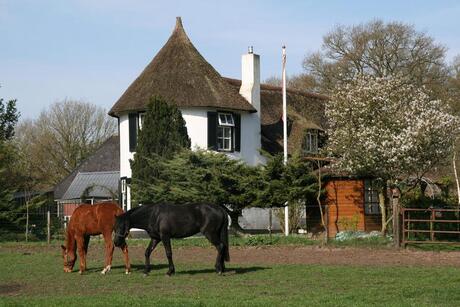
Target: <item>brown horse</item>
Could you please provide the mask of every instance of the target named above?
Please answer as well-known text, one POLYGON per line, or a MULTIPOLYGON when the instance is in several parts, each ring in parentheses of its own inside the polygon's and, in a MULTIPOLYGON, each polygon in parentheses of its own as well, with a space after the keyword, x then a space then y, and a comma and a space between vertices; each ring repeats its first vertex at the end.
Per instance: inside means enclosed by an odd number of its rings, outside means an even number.
MULTIPOLYGON (((78 207, 74 212, 67 227, 66 242, 67 246, 61 245, 63 253, 64 263, 64 272, 72 272, 76 259, 76 251, 77 247, 80 258, 80 268, 79 273, 82 274, 86 269, 86 257, 90 236, 102 234, 105 241, 105 261, 104 268, 101 273, 105 274, 110 271, 114 249, 114 245, 112 239, 112 233, 115 222, 115 217, 119 215, 123 214, 123 210, 115 203, 109 202, 104 202, 93 205, 83 204, 78 207)), ((128 254, 128 248, 126 244, 119 247, 123 250, 126 270, 126 274, 130 274, 130 264, 128 254)))

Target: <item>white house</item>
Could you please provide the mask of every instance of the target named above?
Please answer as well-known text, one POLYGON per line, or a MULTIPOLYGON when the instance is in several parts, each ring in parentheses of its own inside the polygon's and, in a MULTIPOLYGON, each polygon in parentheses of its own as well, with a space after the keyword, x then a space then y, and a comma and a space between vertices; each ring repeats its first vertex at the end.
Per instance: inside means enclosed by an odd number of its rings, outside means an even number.
MULTIPOLYGON (((129 160, 133 158, 137 140, 137 131, 141 128, 143 115, 150 97, 157 95, 177 105, 182 113, 193 148, 200 148, 220 151, 253 165, 265 162, 260 153, 261 148, 274 152, 279 151, 282 142, 281 121, 281 88, 260 84, 260 57, 252 52, 252 48, 242 56, 242 72, 241 81, 222 77, 201 55, 188 38, 178 16, 174 31, 167 42, 139 76, 128 88, 110 110, 109 115, 117 117, 119 122, 121 199, 124 209, 131 209, 129 184, 131 176, 131 170, 129 160)), ((290 146, 301 146, 308 134, 308 144, 314 144, 311 139, 317 137, 323 120, 324 96, 297 91, 288 91, 289 113, 289 132, 290 146)))

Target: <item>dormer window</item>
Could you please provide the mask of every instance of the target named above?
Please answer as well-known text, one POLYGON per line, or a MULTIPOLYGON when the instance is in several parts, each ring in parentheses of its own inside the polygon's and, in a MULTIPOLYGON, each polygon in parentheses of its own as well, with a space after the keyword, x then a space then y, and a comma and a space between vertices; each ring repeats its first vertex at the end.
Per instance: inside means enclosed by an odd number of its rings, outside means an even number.
POLYGON ((306 134, 303 148, 304 154, 314 154, 318 153, 318 138, 319 134, 318 130, 314 129, 309 129, 306 134))
POLYGON ((218 113, 217 139, 217 151, 232 151, 233 147, 234 135, 233 131, 234 129, 234 122, 233 115, 228 113, 218 113))

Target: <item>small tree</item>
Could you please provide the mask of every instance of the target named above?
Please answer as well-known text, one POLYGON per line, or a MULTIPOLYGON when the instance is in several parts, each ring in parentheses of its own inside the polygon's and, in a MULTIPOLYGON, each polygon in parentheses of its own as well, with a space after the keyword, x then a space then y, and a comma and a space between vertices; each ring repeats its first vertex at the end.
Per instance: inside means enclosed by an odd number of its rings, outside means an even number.
MULTIPOLYGON (((285 166, 283 156, 279 154, 268 158, 267 164, 263 167, 260 187, 263 188, 258 194, 255 206, 269 208, 284 208, 287 201, 291 210, 290 214, 289 231, 291 232, 297 229, 300 225, 300 219, 303 209, 308 204, 312 204, 316 203, 316 197, 318 193, 318 183, 316 178, 313 173, 313 166, 299 155, 293 155, 285 166)), ((276 213, 281 225, 284 229, 284 210, 278 209, 276 213)))
POLYGON ((328 130, 329 138, 327 148, 331 155, 339 160, 336 165, 341 170, 360 175, 369 175, 379 180, 381 189, 379 196, 382 215, 382 233, 386 231, 385 200, 385 193, 387 185, 395 183, 397 179, 414 175, 420 178, 437 163, 446 157, 452 149, 452 144, 459 127, 459 119, 448 112, 445 105, 439 100, 431 100, 429 95, 423 89, 410 84, 407 79, 396 77, 381 78, 361 75, 350 82, 337 87, 326 107, 326 116, 329 125, 328 130))
POLYGON ((159 182, 160 168, 163 159, 171 159, 174 154, 185 148, 190 148, 191 143, 187 133, 187 129, 183 118, 180 111, 176 106, 169 104, 160 97, 152 97, 148 105, 143 124, 139 137, 134 158, 131 162, 132 176, 133 181, 132 186, 133 199, 138 202, 152 201, 158 196, 150 193, 147 187, 159 182))
POLYGON ((15 127, 19 118, 20 114, 17 110, 16 105, 16 100, 9 100, 5 105, 3 99, 4 98, 0 98, 0 141, 10 140, 14 135, 15 127))
POLYGON ((248 166, 244 162, 230 158, 225 154, 200 150, 196 151, 183 150, 169 159, 146 159, 147 168, 154 168, 158 175, 150 177, 148 182, 144 182, 143 188, 136 193, 140 198, 155 202, 191 203, 198 202, 204 202, 227 207, 232 221, 232 227, 236 230, 242 232, 242 228, 238 225, 238 218, 242 213, 243 208, 252 205, 257 197, 259 175, 260 168, 248 166))
POLYGON ((12 226, 19 229, 18 220, 20 217, 18 214, 20 209, 13 199, 13 194, 18 188, 21 183, 18 179, 17 169, 16 166, 18 162, 18 154, 13 142, 12 141, 16 124, 20 115, 16 108, 16 100, 9 100, 5 105, 2 99, 0 97, 0 232, 11 232, 11 228, 12 226))

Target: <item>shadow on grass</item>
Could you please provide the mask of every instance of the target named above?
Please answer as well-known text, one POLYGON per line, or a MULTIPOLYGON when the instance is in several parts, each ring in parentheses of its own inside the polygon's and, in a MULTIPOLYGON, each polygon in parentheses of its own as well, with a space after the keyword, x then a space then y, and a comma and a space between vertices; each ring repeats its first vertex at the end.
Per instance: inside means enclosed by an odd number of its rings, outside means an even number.
MULTIPOLYGON (((227 268, 224 275, 243 274, 264 270, 271 269, 270 267, 260 267, 257 266, 253 267, 227 268)), ((206 269, 182 270, 176 271, 176 275, 189 275, 204 274, 215 273, 215 270, 211 268, 206 269)), ((131 272, 144 272, 144 264, 135 264, 131 266, 131 272)), ((150 272, 169 268, 167 264, 157 264, 155 265, 151 265, 151 269, 150 272)), ((90 273, 101 272, 103 268, 95 267, 93 268, 87 268, 86 274, 90 273)), ((115 269, 120 269, 124 270, 125 269, 124 265, 118 265, 116 266, 112 266, 112 270, 115 269)))
MULTIPOLYGON (((230 268, 226 269, 224 275, 229 274, 229 275, 234 274, 243 274, 264 270, 270 269, 272 268, 264 267, 244 267, 240 268, 230 268)), ((190 270, 176 271, 177 276, 178 275, 189 275, 202 274, 215 273, 214 269, 209 268, 209 269, 190 270)))
MULTIPOLYGON (((143 273, 145 266, 144 264, 132 264, 131 266, 131 270, 132 272, 136 271, 137 272, 142 271, 143 273)), ((154 264, 150 266, 152 271, 153 270, 168 268, 168 264, 154 264)), ((87 273, 97 272, 101 272, 103 270, 103 266, 100 267, 88 268, 86 270, 87 273)), ((126 266, 122 265, 111 266, 112 271, 114 269, 120 269, 124 270, 126 266)))

